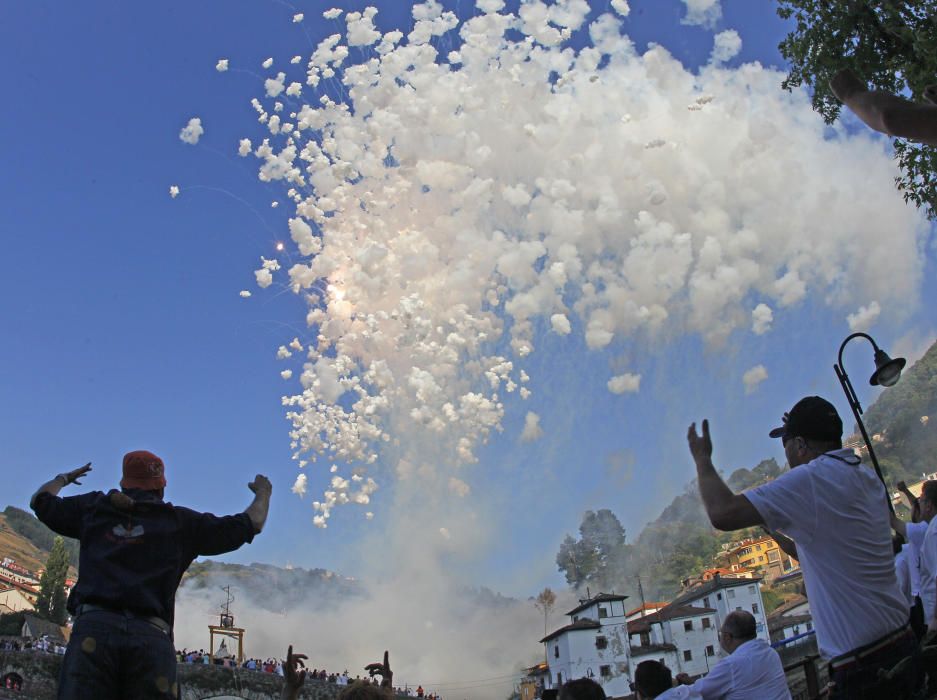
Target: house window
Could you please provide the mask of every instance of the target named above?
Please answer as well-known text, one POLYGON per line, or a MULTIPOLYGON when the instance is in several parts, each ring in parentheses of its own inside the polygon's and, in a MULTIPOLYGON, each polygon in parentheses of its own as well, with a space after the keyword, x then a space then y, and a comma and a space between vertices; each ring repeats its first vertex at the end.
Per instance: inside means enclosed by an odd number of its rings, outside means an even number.
POLYGON ((754 585, 749 585, 748 588, 750 594, 755 594, 756 590, 754 585))
POLYGON ((752 610, 753 614, 759 614, 759 607, 757 603, 753 603, 752 606, 752 610))
POLYGON ((554 657, 558 659, 560 655, 559 653, 559 649, 558 645, 555 645, 554 650, 554 657))
POLYGON ((650 632, 640 632, 641 646, 646 646, 650 645, 650 632))
POLYGON ((735 598, 735 592, 732 588, 727 591, 727 596, 730 600, 731 599, 735 598))
POLYGON ((702 619, 702 628, 705 629, 709 629, 711 626, 711 619, 707 617, 702 619))
POLYGON ((598 636, 595 641, 595 645, 597 649, 606 649, 608 645, 606 637, 602 636, 598 636))
POLYGON ((685 661, 691 661, 692 659, 692 651, 690 650, 684 650, 683 654, 684 660, 685 661))
POLYGON ((684 631, 692 631, 693 629, 693 624, 692 620, 685 620, 684 623, 684 631))
POLYGON ((607 609, 603 606, 599 606, 598 611, 598 616, 600 619, 608 617, 608 613, 607 609))
POLYGON ((813 629, 811 620, 806 622, 806 627, 808 631, 811 631, 813 629))
POLYGON ((709 607, 710 605, 709 599, 710 598, 706 597, 703 600, 703 606, 705 607, 709 607))
POLYGON ((713 645, 708 645, 706 648, 706 656, 711 657, 715 654, 713 645))
POLYGON ((611 665, 600 665, 600 677, 607 678, 611 676, 611 665))
POLYGON ((776 550, 772 550, 767 553, 769 562, 778 562, 780 558, 779 552, 776 550))
POLYGON ((722 600, 722 593, 720 592, 721 593, 717 593, 717 600, 722 600))

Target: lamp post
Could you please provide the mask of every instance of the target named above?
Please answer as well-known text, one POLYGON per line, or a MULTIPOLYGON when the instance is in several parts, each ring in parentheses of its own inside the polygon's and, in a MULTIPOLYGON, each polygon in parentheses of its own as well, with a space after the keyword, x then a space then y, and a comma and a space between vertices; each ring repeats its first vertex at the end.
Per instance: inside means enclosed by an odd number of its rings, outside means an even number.
MULTIPOLYGON (((888 493, 888 488, 886 484, 871 441, 861 418, 863 410, 843 364, 843 352, 846 345, 855 338, 864 338, 870 342, 874 350, 874 360, 876 369, 869 379, 870 385, 875 386, 891 387, 896 384, 906 363, 905 358, 898 358, 892 359, 889 355, 879 348, 874 339, 866 333, 856 332, 848 336, 841 344, 838 355, 838 362, 834 366, 835 373, 840 382, 868 450, 870 458, 877 475, 888 493)), ((890 509, 894 512, 893 505, 889 497, 888 502, 890 509)))

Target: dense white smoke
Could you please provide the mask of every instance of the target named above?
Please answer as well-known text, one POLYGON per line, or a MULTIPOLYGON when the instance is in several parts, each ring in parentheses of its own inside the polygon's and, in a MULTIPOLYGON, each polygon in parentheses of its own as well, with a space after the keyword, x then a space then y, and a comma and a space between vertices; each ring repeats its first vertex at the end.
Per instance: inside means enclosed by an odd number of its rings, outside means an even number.
MULTIPOLYGON (((412 31, 381 33, 374 24, 375 8, 343 15, 348 32, 324 39, 309 58, 304 75, 270 77, 254 107, 271 135, 256 146, 244 138, 238 151, 261 159, 260 179, 283 182, 296 213, 288 228, 301 260, 282 272, 277 260, 263 260, 256 279, 262 288, 278 279, 309 300, 308 323, 316 335, 305 353, 300 392, 286 399, 296 459, 324 457, 363 479, 379 457, 394 458, 397 477, 419 475, 444 487, 454 471, 475 462, 477 447, 500 429, 506 401, 534 390, 519 372, 541 326, 562 335, 578 331, 595 351, 627 338, 696 333, 717 344, 737 330, 768 333, 775 313, 812 297, 835 307, 865 305, 849 322, 869 321, 871 309, 914 295, 921 273, 916 244, 924 229, 920 216, 893 195, 893 168, 882 146, 871 139, 826 131, 803 93, 780 90, 781 75, 754 63, 730 70, 720 66, 741 44, 735 31, 718 34, 713 63, 692 74, 659 45, 640 55, 624 33, 622 11, 600 15, 587 29, 592 44, 575 52, 563 43, 582 27, 590 6, 581 0, 522 3, 517 15, 499 12, 504 3, 482 0, 477 15, 462 22, 434 1, 414 6, 412 31), (439 37, 458 31, 457 48, 441 56, 439 37), (432 467, 420 447, 429 441, 434 446, 432 467)), ((333 477, 317 508, 316 524, 325 527, 335 505, 367 502, 378 483, 333 477)), ((637 392, 639 373, 608 378, 612 393, 637 392)), ((692 2, 687 7, 693 17, 713 17, 719 4, 692 2)))

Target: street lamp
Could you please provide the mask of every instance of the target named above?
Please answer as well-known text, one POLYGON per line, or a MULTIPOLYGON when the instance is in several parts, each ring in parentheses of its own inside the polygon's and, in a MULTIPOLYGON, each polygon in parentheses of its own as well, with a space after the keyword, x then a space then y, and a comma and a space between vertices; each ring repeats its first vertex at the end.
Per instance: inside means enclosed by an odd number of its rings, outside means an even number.
MULTIPOLYGON (((841 384, 868 450, 870 458, 877 475, 882 482, 888 493, 888 488, 886 484, 871 441, 861 418, 863 410, 853 387, 843 365, 843 352, 845 347, 852 339, 860 337, 864 338, 870 342, 874 350, 874 360, 876 369, 869 379, 870 385, 877 386, 890 387, 896 384, 906 363, 905 358, 897 358, 893 359, 886 353, 880 349, 872 337, 865 333, 857 332, 848 336, 841 344, 838 356, 838 362, 833 368, 841 384)), ((888 498, 889 507, 894 511, 891 499, 888 498)))

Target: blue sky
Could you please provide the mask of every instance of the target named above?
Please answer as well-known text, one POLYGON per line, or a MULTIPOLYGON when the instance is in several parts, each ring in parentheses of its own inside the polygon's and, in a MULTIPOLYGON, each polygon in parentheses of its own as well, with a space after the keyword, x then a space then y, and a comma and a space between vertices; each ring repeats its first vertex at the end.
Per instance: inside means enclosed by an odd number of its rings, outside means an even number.
MULTIPOLYGON (((361 10, 365 3, 277 2, 52 3, 7 3, 0 11, 7 38, 0 47, 0 70, 9 97, 0 128, 5 150, 0 186, 5 195, 0 220, 6 264, 0 283, 5 333, 0 348, 0 385, 4 386, 0 431, 4 502, 24 507, 35 487, 58 472, 92 461, 95 469, 84 486, 103 490, 117 484, 122 453, 145 447, 164 457, 172 501, 217 513, 242 510, 250 500, 246 484, 257 471, 270 475, 276 489, 267 530, 255 543, 226 559, 329 568, 356 575, 355 545, 389 516, 390 490, 377 492, 371 522, 355 511, 336 513, 326 531, 312 527, 310 503, 288 492, 296 473, 280 396, 296 389, 279 377, 276 346, 306 334, 304 304, 292 294, 254 288, 252 270, 288 235, 286 208, 269 208, 280 189, 258 181, 254 163, 237 158, 237 140, 258 126, 249 99, 262 91, 262 60, 273 54, 281 66, 341 26, 318 18, 331 5, 361 10), (178 132, 192 116, 200 116, 207 132, 195 147, 179 141, 178 132), (220 75, 214 65, 222 56, 231 59, 231 70, 220 75), (167 195, 172 183, 183 189, 177 200, 167 195), (290 23, 297 10, 307 15, 301 24, 290 23)), ((612 508, 634 535, 694 476, 683 438, 689 421, 710 417, 719 464, 729 470, 783 454, 766 436, 783 412, 803 394, 820 393, 848 411, 831 370, 840 341, 849 332, 843 308, 830 309, 822 299, 811 299, 777 313, 771 334, 733 333, 725 346, 713 349, 692 333, 655 347, 639 340, 592 352, 577 334, 544 336, 527 364, 536 391, 528 407, 508 403, 503 432, 483 449, 471 485, 502 518, 506 535, 493 545, 475 581, 521 596, 562 581, 552 561, 564 532, 575 532, 584 509, 612 508), (624 355, 643 372, 640 393, 615 397, 604 386, 624 355), (517 442, 527 409, 540 414, 547 435, 532 444, 517 442), (740 373, 759 362, 769 368, 769 377, 749 396, 743 391, 740 373)), ((691 70, 707 62, 714 30, 680 24, 684 3, 667 0, 632 0, 626 30, 642 52, 650 41, 662 44, 691 70)), ((744 42, 730 66, 752 61, 781 66, 777 44, 787 31, 769 3, 726 1, 716 31, 734 27, 744 42)), ((897 322, 885 318, 896 309, 887 305, 873 331, 883 345, 921 349, 937 328, 933 312, 935 257, 933 244, 924 248, 923 282, 897 322)), ((411 26, 402 2, 378 2, 380 27, 411 26)), ((853 348, 846 360, 857 387, 869 371, 870 353, 853 348)), ((445 3, 465 14, 470 4, 445 3)), ((326 475, 309 476, 318 490, 326 475)), ((595 15, 609 6, 593 2, 595 15)))

